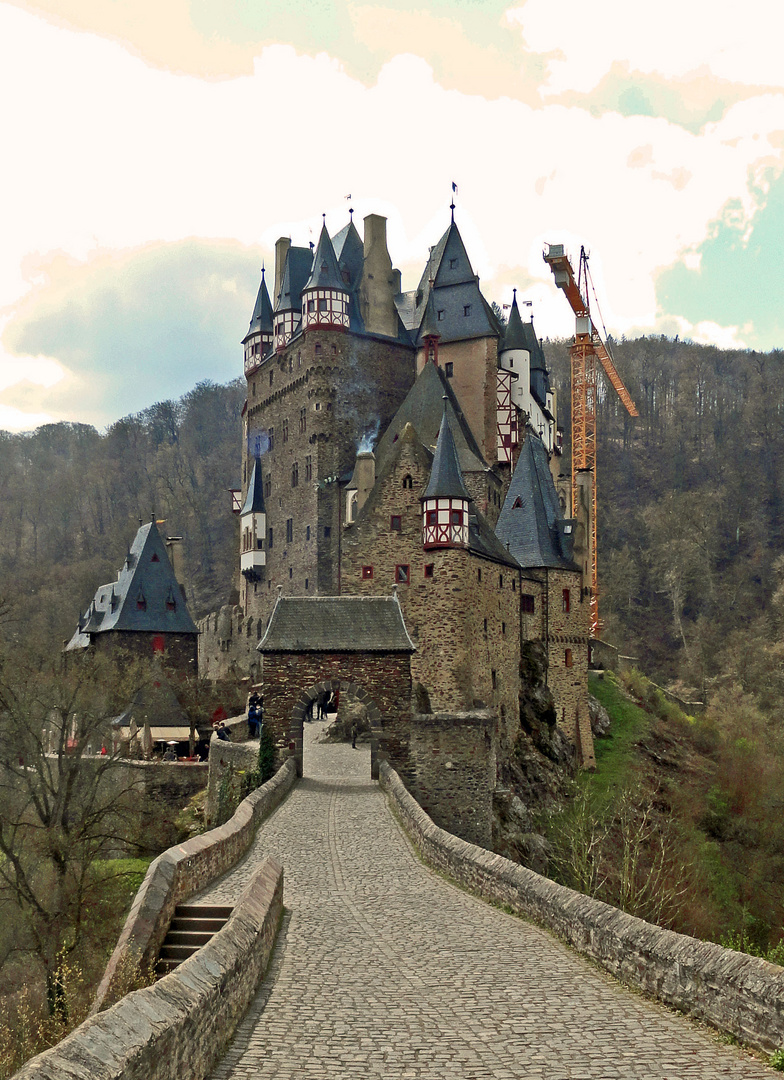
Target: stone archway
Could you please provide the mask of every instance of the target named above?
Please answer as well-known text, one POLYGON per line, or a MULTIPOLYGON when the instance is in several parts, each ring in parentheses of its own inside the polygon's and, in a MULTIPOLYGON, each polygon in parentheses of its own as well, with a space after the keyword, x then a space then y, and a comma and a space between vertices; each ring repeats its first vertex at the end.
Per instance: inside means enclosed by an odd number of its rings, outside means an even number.
POLYGON ((339 691, 341 695, 351 696, 365 706, 371 729, 371 779, 378 779, 379 769, 379 747, 383 739, 383 722, 381 713, 368 692, 361 684, 341 678, 327 678, 315 684, 309 689, 303 692, 292 710, 289 734, 289 746, 294 746, 294 755, 297 761, 298 775, 303 776, 303 741, 305 717, 310 707, 320 694, 339 691))

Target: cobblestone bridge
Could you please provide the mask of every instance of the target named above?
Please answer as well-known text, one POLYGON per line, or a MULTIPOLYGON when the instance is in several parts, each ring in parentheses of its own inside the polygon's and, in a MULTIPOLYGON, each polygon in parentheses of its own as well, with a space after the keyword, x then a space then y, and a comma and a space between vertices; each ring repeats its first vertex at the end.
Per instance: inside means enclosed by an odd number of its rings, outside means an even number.
POLYGON ((771 1069, 687 1020, 627 991, 539 928, 504 913, 457 889, 424 867, 386 807, 383 794, 371 779, 367 750, 317 743, 324 724, 306 724, 305 778, 262 827, 246 861, 200 896, 203 901, 233 901, 263 857, 272 854, 284 864, 286 913, 270 969, 213 1080, 341 1078, 424 1078, 434 1080, 612 1078, 658 1080, 773 1077, 771 1069))

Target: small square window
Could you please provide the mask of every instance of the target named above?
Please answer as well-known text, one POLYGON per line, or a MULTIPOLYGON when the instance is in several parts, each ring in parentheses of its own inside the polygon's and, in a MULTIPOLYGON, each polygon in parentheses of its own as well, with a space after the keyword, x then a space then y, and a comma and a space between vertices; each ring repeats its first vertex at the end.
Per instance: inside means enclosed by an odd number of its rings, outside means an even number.
POLYGON ((521 594, 521 611, 525 614, 535 614, 535 596, 528 594, 521 594))
POLYGON ((491 669, 491 678, 492 688, 495 690, 497 687, 497 673, 495 669, 491 669))
POLYGON ((445 313, 445 309, 441 309, 437 311, 437 321, 443 321, 444 319, 445 313))
POLYGON ((434 578, 434 564, 426 564, 424 567, 424 578, 434 578))
POLYGON ((570 613, 570 589, 562 589, 562 609, 563 613, 570 613))
POLYGON ((310 525, 306 526, 306 540, 310 540, 310 525))
POLYGON ((453 362, 446 362, 444 366, 445 373, 446 377, 451 379, 453 376, 453 362))
POLYGON ((436 526, 438 523, 438 510, 428 510, 426 514, 426 522, 428 526, 436 526))
POLYGON ((464 305, 464 317, 466 317, 470 316, 471 310, 471 306, 470 304, 468 305, 464 305))
POLYGON ((401 515, 392 515, 390 521, 390 527, 392 531, 401 531, 402 527, 402 520, 401 515))
POLYGON ((361 574, 363 580, 373 579, 373 565, 367 565, 362 567, 361 574))
POLYGON ((329 526, 325 526, 324 529, 324 538, 327 539, 331 538, 331 527, 329 526))
POLYGON ((395 581, 399 584, 408 584, 410 580, 410 565, 402 565, 398 564, 395 569, 395 581))
POLYGON ((286 519, 286 539, 287 543, 291 543, 293 540, 293 518, 286 519))
POLYGON ((456 258, 451 258, 449 261, 449 269, 456 269, 458 265, 458 259, 456 258))

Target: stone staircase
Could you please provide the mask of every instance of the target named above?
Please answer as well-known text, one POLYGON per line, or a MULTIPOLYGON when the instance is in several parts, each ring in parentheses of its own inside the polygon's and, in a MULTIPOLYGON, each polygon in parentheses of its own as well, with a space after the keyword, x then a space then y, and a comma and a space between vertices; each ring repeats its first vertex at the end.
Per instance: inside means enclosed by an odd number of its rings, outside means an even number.
POLYGON ((232 912, 233 907, 210 904, 183 904, 177 906, 168 931, 161 948, 156 966, 156 974, 159 979, 169 973, 211 939, 225 924, 232 912))

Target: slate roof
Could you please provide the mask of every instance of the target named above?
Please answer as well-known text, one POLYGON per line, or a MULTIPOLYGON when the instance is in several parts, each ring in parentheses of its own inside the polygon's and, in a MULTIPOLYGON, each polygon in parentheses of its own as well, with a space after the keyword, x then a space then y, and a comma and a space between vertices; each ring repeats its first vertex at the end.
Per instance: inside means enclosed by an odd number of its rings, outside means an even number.
POLYGON ((465 487, 461 473, 454 441, 451 431, 446 409, 445 407, 440 428, 428 485, 424 493, 424 498, 452 498, 470 501, 470 496, 465 487))
POLYGON ((280 290, 275 303, 275 312, 293 310, 301 312, 301 293, 310 275, 313 259, 313 253, 310 248, 292 247, 288 249, 282 277, 280 290))
POLYGON ((66 647, 66 651, 89 646, 93 634, 114 630, 198 634, 197 629, 187 609, 186 603, 170 562, 166 548, 155 523, 151 522, 139 529, 116 582, 99 587, 85 615, 80 620, 76 631, 66 647))
POLYGON ((547 452, 540 438, 528 429, 521 451, 495 531, 498 538, 524 568, 549 568, 578 569, 572 558, 575 522, 562 517, 558 498, 548 461, 547 452))
POLYGON ((359 291, 364 265, 364 245, 352 220, 331 239, 341 274, 341 280, 347 272, 349 279, 348 283, 344 282, 343 286, 349 293, 349 328, 360 333, 364 330, 364 322, 361 315, 359 300, 359 291))
POLYGON ((257 648, 261 653, 282 652, 413 652, 415 647, 408 634, 397 597, 355 596, 325 597, 281 597, 277 601, 266 632, 257 648))
POLYGON ((335 252, 325 224, 324 223, 314 255, 310 274, 303 291, 317 288, 337 290, 344 292, 348 291, 342 279, 335 252))
POLYGON ((445 407, 443 398, 447 397, 446 409, 462 473, 489 471, 489 467, 463 414, 450 382, 441 368, 427 362, 375 448, 377 472, 382 470, 396 438, 400 436, 406 423, 411 423, 423 444, 433 452, 436 445, 445 407))
POLYGON ((516 289, 506 327, 503 336, 503 340, 499 345, 499 351, 512 350, 523 350, 530 351, 529 339, 526 335, 516 299, 516 289))
POLYGON ((242 343, 244 344, 250 336, 265 331, 271 334, 273 327, 273 315, 271 303, 265 280, 265 272, 262 267, 262 277, 248 332, 242 343))
POLYGON ((244 504, 240 512, 240 516, 252 513, 264 513, 265 509, 263 494, 263 478, 261 464, 259 458, 255 457, 250 481, 248 487, 244 504))

